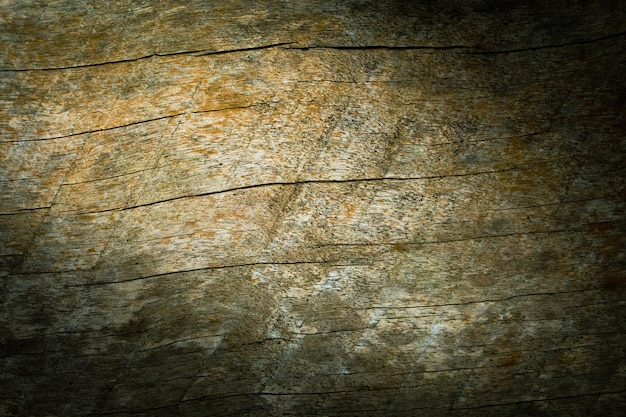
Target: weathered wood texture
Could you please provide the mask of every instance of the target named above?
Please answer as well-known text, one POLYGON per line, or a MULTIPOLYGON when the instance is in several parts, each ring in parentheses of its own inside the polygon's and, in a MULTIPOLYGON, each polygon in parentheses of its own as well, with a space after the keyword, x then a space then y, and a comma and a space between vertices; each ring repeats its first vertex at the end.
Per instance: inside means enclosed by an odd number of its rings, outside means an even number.
POLYGON ((626 410, 626 214, 626 5, 621 1, 423 1, 318 1, 235 2, 0 1, 0 414, 7 416, 275 416, 279 415, 428 416, 619 416, 626 410))

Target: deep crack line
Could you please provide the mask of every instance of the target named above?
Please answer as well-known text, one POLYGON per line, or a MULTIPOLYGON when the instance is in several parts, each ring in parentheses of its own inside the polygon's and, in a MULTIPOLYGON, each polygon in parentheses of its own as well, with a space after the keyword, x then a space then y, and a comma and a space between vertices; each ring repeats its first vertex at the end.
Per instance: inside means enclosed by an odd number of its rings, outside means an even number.
POLYGON ((333 263, 334 261, 328 261, 322 260, 320 261, 294 261, 290 262, 282 261, 253 262, 249 263, 219 265, 202 267, 183 270, 178 270, 166 272, 140 277, 114 281, 102 281, 80 284, 70 284, 66 287, 81 287, 98 286, 125 283, 144 280, 185 273, 213 270, 239 268, 261 266, 288 265, 326 265, 335 267, 342 266, 358 266, 361 264, 343 264, 333 263))
POLYGON ((472 300, 464 302, 423 305, 401 306, 374 306, 365 308, 365 310, 398 310, 415 309, 438 308, 465 306, 477 304, 496 303, 510 301, 519 298, 533 297, 550 296, 557 296, 567 294, 582 293, 586 292, 597 291, 600 287, 591 287, 582 289, 550 292, 525 293, 512 295, 507 297, 491 299, 477 300, 472 300))
POLYGON ((7 143, 39 142, 62 139, 95 133, 105 132, 153 122, 163 120, 170 119, 187 114, 201 114, 214 113, 232 110, 246 109, 267 104, 266 102, 258 102, 243 106, 237 106, 200 110, 186 111, 158 117, 130 122, 125 124, 82 131, 65 135, 29 139, 13 140, 8 140, 0 141, 0 144, 7 143))
POLYGON ((494 407, 499 407, 513 405, 541 402, 553 401, 566 400, 585 397, 605 395, 610 394, 619 394, 626 393, 626 390, 616 390, 614 391, 607 391, 591 392, 574 395, 554 397, 547 397, 530 399, 511 402, 492 403, 480 405, 464 407, 458 407, 450 409, 453 411, 462 410, 471 410, 487 408, 494 407))
POLYGON ((87 68, 124 63, 136 62, 156 57, 167 57, 188 55, 193 56, 200 56, 221 55, 241 52, 261 50, 280 47, 293 50, 325 49, 342 50, 388 50, 392 51, 415 50, 431 51, 466 50, 475 50, 461 53, 471 55, 491 55, 526 52, 587 44, 608 40, 624 36, 626 32, 621 32, 587 40, 577 40, 559 44, 541 45, 522 48, 499 50, 477 50, 477 46, 465 45, 443 45, 439 46, 433 45, 316 45, 287 47, 297 42, 281 42, 244 48, 239 48, 223 50, 208 50, 204 49, 188 51, 182 51, 163 53, 158 52, 134 58, 128 58, 111 61, 65 66, 37 68, 1 68, 0 72, 20 72, 53 71, 87 68))
POLYGON ((79 213, 77 214, 92 214, 115 211, 125 211, 179 200, 209 196, 253 189, 258 188, 315 184, 345 184, 354 183, 383 182, 387 181, 391 182, 412 181, 434 180, 450 178, 460 178, 478 175, 487 175, 513 171, 520 169, 524 167, 554 163, 569 158, 565 157, 551 160, 540 161, 516 165, 511 167, 497 170, 477 171, 452 174, 434 175, 430 175, 414 177, 373 177, 359 178, 337 179, 317 179, 290 181, 279 181, 246 185, 201 193, 178 196, 156 201, 149 202, 121 208, 114 208, 91 212, 79 213))
POLYGON ((274 48, 293 44, 293 42, 281 42, 277 43, 250 47, 225 50, 218 50, 214 51, 203 49, 205 50, 182 51, 166 53, 155 53, 134 58, 129 58, 111 61, 76 65, 72 66, 53 67, 41 68, 28 68, 0 69, 0 72, 24 72, 47 71, 58 71, 63 70, 87 68, 124 63, 136 62, 156 57, 167 57, 187 55, 194 56, 223 55, 233 53, 260 50, 274 48))
POLYGON ((34 142, 38 142, 45 141, 62 139, 95 133, 104 132, 118 129, 125 128, 137 125, 149 123, 161 120, 169 119, 186 114, 184 112, 174 114, 162 116, 155 118, 143 120, 132 122, 122 125, 118 125, 110 127, 95 129, 73 133, 66 135, 47 137, 42 138, 28 139, 16 140, 0 141, 0 143, 11 143, 34 142))
POLYGON ((488 50, 468 52, 463 52, 463 54, 474 55, 493 55, 517 53, 530 52, 540 50, 561 48, 565 47, 582 45, 595 43, 620 37, 626 35, 626 31, 618 33, 612 34, 597 38, 585 40, 579 40, 558 44, 542 45, 524 48, 520 48, 504 50, 488 50))
POLYGON ((575 40, 563 43, 531 46, 523 48, 518 48, 498 50, 486 50, 474 45, 443 45, 439 46, 433 45, 338 45, 317 45, 288 47, 284 49, 302 50, 317 49, 342 50, 378 50, 401 51, 412 50, 435 51, 444 51, 453 50, 462 51, 461 54, 474 55, 491 55, 517 53, 529 52, 546 49, 550 49, 581 45, 594 43, 612 39, 624 36, 626 32, 620 32, 596 38, 590 39, 575 40))
POLYGON ((312 45, 310 46, 287 47, 286 49, 300 50, 319 49, 344 50, 401 50, 399 51, 408 50, 432 50, 434 51, 451 50, 474 49, 475 47, 467 45, 432 46, 424 45, 401 45, 397 46, 391 45, 344 45, 346 46, 338 45, 312 45))

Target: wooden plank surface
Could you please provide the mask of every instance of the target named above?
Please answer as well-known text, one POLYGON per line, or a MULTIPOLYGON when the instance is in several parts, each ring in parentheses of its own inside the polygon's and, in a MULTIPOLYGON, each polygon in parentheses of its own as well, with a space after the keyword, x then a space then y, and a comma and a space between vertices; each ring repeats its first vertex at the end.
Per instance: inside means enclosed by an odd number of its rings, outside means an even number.
POLYGON ((357 2, 187 2, 16 2, 3 2, 0 15, 0 414, 10 416, 148 416, 303 415, 414 416, 621 415, 626 401, 625 329, 626 151, 626 8, 617 1, 515 5, 511 2, 357 2))

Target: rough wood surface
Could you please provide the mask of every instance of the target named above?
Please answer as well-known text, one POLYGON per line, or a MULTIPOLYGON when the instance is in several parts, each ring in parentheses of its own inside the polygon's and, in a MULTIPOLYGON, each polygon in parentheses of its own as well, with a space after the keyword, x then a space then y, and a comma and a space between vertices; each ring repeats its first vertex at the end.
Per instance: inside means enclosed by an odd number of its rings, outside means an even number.
POLYGON ((626 176, 626 7, 621 1, 529 2, 472 1, 428 2, 388 1, 174 2, 1 1, 0 16, 0 414, 8 416, 276 416, 280 415, 429 416, 620 416, 626 408, 626 176))

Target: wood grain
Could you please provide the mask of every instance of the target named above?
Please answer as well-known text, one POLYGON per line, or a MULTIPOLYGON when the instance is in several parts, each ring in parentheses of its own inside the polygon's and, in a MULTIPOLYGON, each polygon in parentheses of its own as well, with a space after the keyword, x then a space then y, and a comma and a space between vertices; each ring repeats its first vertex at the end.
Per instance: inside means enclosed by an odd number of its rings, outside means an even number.
POLYGON ((625 329, 626 153, 626 10, 620 2, 455 2, 410 4, 401 1, 219 2, 16 2, 0 6, 0 412, 9 416, 275 416, 279 415, 438 416, 619 416, 626 405, 625 329))

